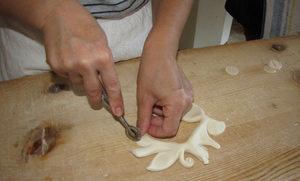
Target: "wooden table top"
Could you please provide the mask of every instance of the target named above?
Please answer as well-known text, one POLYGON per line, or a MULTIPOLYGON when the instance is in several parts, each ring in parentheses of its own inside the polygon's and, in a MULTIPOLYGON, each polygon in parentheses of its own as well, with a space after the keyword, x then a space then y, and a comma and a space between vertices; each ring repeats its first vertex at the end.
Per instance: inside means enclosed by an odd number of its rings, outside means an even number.
MULTIPOLYGON (((66 80, 60 78, 50 73, 13 80, 0 83, 0 145, 0 180, 274 180, 294 180, 300 178, 300 41, 300 35, 286 37, 180 51, 178 55, 178 63, 193 85, 195 92, 194 103, 203 108, 207 115, 217 120, 225 122, 227 127, 223 134, 213 137, 222 147, 218 150, 207 146, 210 157, 210 163, 205 165, 195 157, 195 165, 189 169, 182 167, 177 161, 173 166, 166 170, 158 172, 152 172, 145 170, 155 155, 137 159, 129 150, 138 146, 124 135, 124 129, 102 105, 90 105, 85 96, 82 87, 72 85, 66 80), (266 73, 263 68, 272 59, 280 61, 283 65, 282 69, 273 74, 266 73), (239 68, 239 74, 235 76, 228 75, 225 71, 225 67, 231 65, 239 68)), ((136 80, 138 69, 139 59, 134 59, 116 64, 122 87, 125 104, 125 117, 131 125, 135 125, 137 116, 136 95, 136 80)), ((184 142, 198 123, 188 123, 182 122, 177 135, 169 141, 184 142)))

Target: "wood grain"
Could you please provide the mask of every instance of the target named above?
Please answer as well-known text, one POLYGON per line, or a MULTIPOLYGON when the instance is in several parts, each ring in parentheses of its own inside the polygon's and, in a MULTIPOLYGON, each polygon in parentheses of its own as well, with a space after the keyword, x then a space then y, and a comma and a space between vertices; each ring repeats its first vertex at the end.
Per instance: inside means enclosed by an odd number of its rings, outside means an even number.
MULTIPOLYGON (((195 166, 189 169, 184 168, 177 162, 169 169, 159 172, 152 172, 145 170, 154 157, 136 158, 128 151, 137 145, 125 137, 124 129, 111 115, 103 105, 90 105, 85 96, 82 87, 72 85, 66 80, 60 78, 50 73, 13 80, 0 83, 0 145, 0 180, 7 180, 296 180, 300 178, 300 84, 293 72, 300 71, 300 36, 294 36, 248 42, 196 49, 185 50, 178 53, 178 63, 194 86, 195 92, 194 102, 203 108, 207 115, 217 120, 225 121, 227 127, 225 133, 213 138, 222 145, 220 151, 209 147, 210 163, 205 165, 195 158, 195 166), (36 148, 45 143, 39 142, 39 138, 47 136, 46 128, 51 128, 51 134, 55 139, 52 145, 52 149, 44 155, 36 148), (274 74, 268 74, 262 68, 273 58, 283 63, 283 68, 274 74), (228 75, 225 71, 227 65, 237 66, 239 73, 236 77, 228 75), (273 44, 283 46, 279 48, 273 44)), ((129 123, 135 125, 137 108, 136 103, 136 78, 140 59, 136 59, 116 64, 122 87, 126 110, 125 117, 129 123)), ((177 136, 169 140, 183 143, 197 125, 182 122, 177 136)))

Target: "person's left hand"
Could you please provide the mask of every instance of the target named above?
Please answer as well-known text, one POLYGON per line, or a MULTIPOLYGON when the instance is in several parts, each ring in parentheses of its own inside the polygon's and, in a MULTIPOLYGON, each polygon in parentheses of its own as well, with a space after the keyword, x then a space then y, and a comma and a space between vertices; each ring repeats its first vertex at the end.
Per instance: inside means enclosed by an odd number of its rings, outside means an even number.
POLYGON ((194 94, 192 85, 181 70, 176 61, 176 54, 153 47, 150 49, 144 50, 141 61, 139 71, 137 85, 138 118, 137 122, 137 126, 141 131, 142 136, 147 133, 155 137, 165 138, 166 137, 172 137, 176 135, 179 125, 181 119, 192 104, 194 94))

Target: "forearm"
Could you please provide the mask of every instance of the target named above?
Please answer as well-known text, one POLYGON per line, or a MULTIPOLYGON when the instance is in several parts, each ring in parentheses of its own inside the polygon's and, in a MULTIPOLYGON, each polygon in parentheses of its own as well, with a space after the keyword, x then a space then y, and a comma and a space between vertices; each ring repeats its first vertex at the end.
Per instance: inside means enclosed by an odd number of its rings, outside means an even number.
POLYGON ((37 29, 42 31, 44 27, 56 17, 64 13, 67 14, 72 11, 78 11, 78 9, 83 9, 80 3, 76 0, 0 0, 0 14, 7 17, 14 19, 23 23, 28 24, 32 26, 37 29))
POLYGON ((153 18, 153 27, 150 33, 146 42, 145 46, 153 46, 154 43, 156 46, 167 47, 172 51, 176 52, 178 48, 179 39, 186 21, 189 15, 191 8, 193 4, 193 0, 152 0, 153 18))
POLYGON ((180 35, 187 19, 193 3, 193 0, 152 0, 153 6, 153 27, 145 43, 141 60, 140 65, 137 83, 138 120, 137 124, 141 131, 142 136, 147 132, 154 137, 170 137, 175 135, 179 126, 180 120, 183 115, 189 107, 193 99, 193 90, 192 86, 177 64, 176 57, 180 35), (152 116, 154 112, 157 116, 152 116))

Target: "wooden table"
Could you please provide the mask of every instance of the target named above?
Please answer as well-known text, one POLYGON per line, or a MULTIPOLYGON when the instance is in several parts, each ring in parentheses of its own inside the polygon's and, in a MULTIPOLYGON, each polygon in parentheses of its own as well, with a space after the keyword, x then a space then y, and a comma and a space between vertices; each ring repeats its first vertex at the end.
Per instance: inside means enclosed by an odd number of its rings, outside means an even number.
MULTIPOLYGON (((125 136, 123 128, 102 105, 90 105, 85 97, 82 87, 71 85, 68 81, 59 78, 50 73, 13 80, 0 83, 0 124, 0 180, 274 180, 291 180, 300 178, 300 74, 300 36, 295 36, 232 44, 228 45, 180 51, 178 55, 179 64, 195 88, 195 103, 203 108, 207 115, 217 120, 226 122, 227 128, 223 134, 213 137, 222 147, 218 150, 208 147, 210 162, 207 166, 195 158, 195 166, 189 169, 184 168, 177 162, 169 169, 159 172, 152 172, 145 170, 155 155, 137 159, 129 150, 138 146, 125 136), (266 73, 263 68, 272 58, 280 61, 283 65, 282 69, 273 74, 266 73), (236 77, 228 75, 225 71, 227 65, 237 66, 239 73, 236 77)), ((125 117, 129 123, 135 125, 137 109, 136 102, 136 78, 138 69, 139 59, 117 63, 117 70, 121 81, 126 111, 125 117)), ((169 140, 179 142, 185 142, 191 132, 199 124, 182 122, 177 136, 169 140)))

